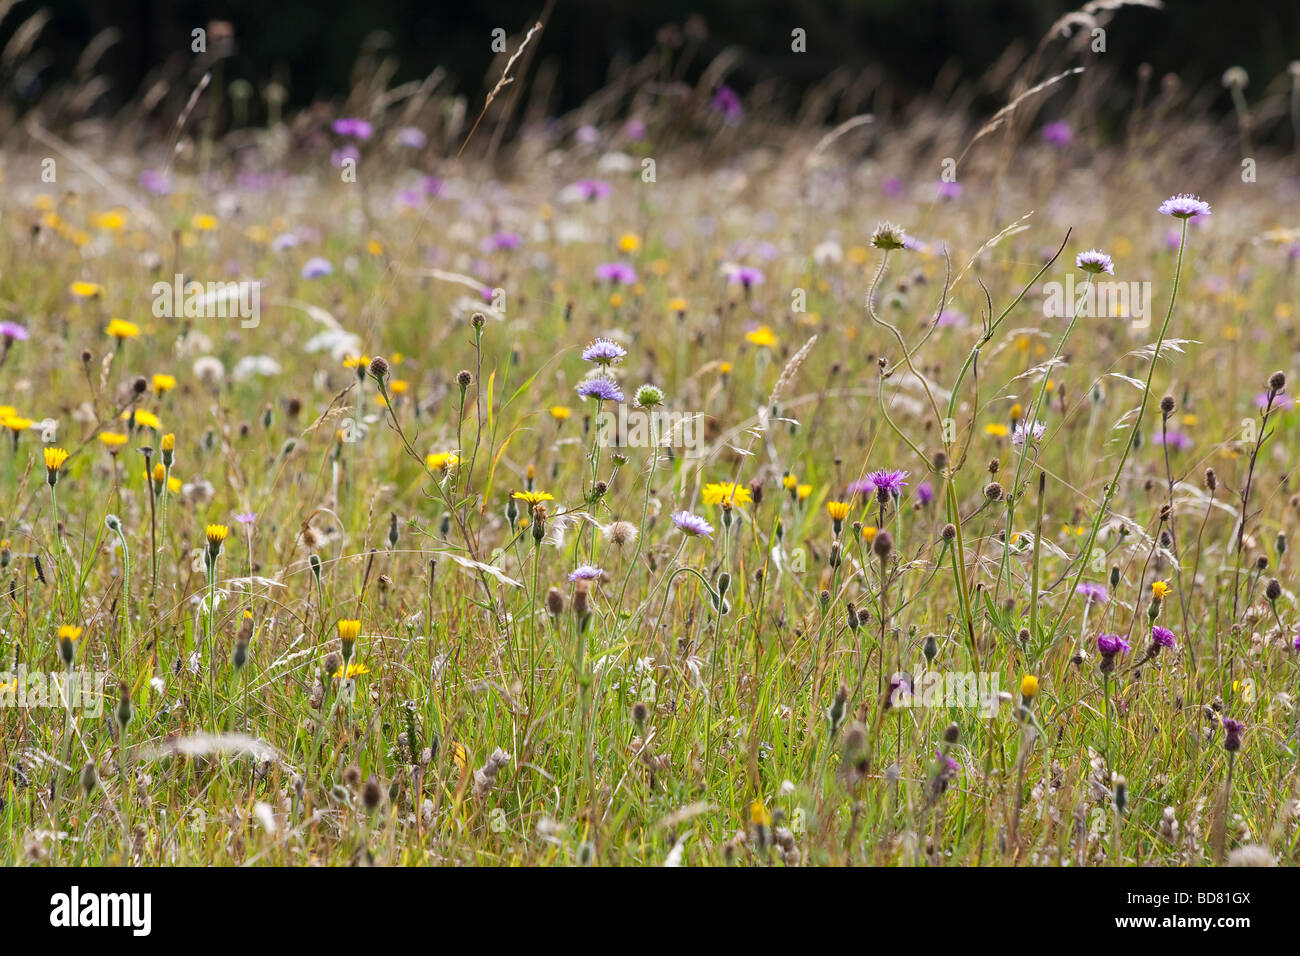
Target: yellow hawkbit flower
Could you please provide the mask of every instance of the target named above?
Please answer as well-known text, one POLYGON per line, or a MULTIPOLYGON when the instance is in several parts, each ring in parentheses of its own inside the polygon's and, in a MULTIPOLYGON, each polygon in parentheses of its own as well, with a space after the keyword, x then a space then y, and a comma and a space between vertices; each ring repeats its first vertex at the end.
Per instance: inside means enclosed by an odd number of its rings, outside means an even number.
POLYGON ((453 453, 447 452, 429 454, 426 458, 426 465, 430 471, 447 472, 459 462, 458 456, 453 453))
POLYGON ((369 254, 376 257, 382 255, 384 250, 382 244, 376 239, 371 238, 367 244, 367 250, 369 254))
POLYGON ((862 537, 865 542, 869 543, 873 542, 878 530, 875 526, 862 526, 859 530, 862 537))
POLYGON ((106 334, 117 339, 121 340, 138 337, 140 330, 136 324, 119 318, 113 318, 109 323, 105 329, 106 334))
POLYGON ((103 444, 111 449, 117 449, 128 442, 128 436, 122 433, 110 432, 101 432, 98 437, 103 444))
POLYGON ((558 422, 562 422, 568 420, 571 415, 571 408, 557 405, 550 408, 549 412, 552 418, 558 422))
POLYGON ((343 363, 345 368, 351 369, 359 367, 368 367, 371 361, 369 356, 348 356, 344 358, 343 363))
POLYGON ((409 382, 401 379, 393 379, 388 384, 389 390, 395 395, 401 395, 406 393, 409 389, 409 382))
POLYGON ((778 339, 768 326, 764 325, 745 334, 746 340, 757 346, 769 348, 774 348, 778 343, 778 339))
POLYGON ((228 535, 229 531, 229 526, 218 524, 208 524, 205 528, 205 535, 210 548, 217 551, 228 535))
POLYGON ((729 375, 733 369, 732 363, 724 361, 719 364, 718 368, 721 375, 729 375))
POLYGON ((86 281, 76 281, 71 284, 70 289, 73 296, 80 298, 91 298, 102 294, 103 290, 99 284, 86 281))
POLYGON ((67 666, 71 667, 76 657, 76 644, 82 635, 83 629, 78 626, 66 624, 59 626, 56 633, 61 658, 67 666))
POLYGON ((1023 409, 1020 403, 1014 403, 1010 410, 1010 419, 1013 421, 1017 421, 1023 416, 1023 409))
POLYGON ((764 805, 761 800, 756 800, 751 804, 750 811, 750 819, 752 824, 756 827, 767 827, 771 825, 772 821, 772 816, 770 812, 764 805))
POLYGON ((554 500, 554 496, 548 492, 534 491, 518 491, 513 493, 512 498, 525 501, 528 505, 533 506, 545 501, 554 500))
POLYGON ((997 423, 992 423, 985 426, 984 430, 985 434, 996 437, 1006 437, 1009 432, 1009 430, 1005 424, 997 423))
POLYGON ((1156 600, 1161 600, 1169 594, 1171 590, 1170 586, 1167 582, 1161 581, 1154 581, 1151 586, 1153 598, 1156 600))
POLYGON ((1037 696, 1039 684, 1038 679, 1035 675, 1027 675, 1022 676, 1020 690, 1022 698, 1026 703, 1037 696))
POLYGON ((351 679, 370 673, 369 668, 365 665, 361 663, 350 663, 347 667, 345 672, 342 668, 333 675, 335 680, 351 679))
POLYGON ((707 483, 702 490, 702 498, 705 504, 712 505, 726 504, 734 506, 742 506, 752 501, 752 493, 748 487, 730 482, 707 483))
POLYGON ((33 420, 24 417, 20 415, 13 414, 5 417, 0 424, 12 431, 16 433, 30 428, 34 424, 33 420))
POLYGON ((811 484, 799 484, 796 488, 796 493, 798 500, 802 501, 810 497, 813 489, 811 484))
POLYGON ((152 480, 155 492, 161 492, 164 483, 166 479, 166 467, 160 462, 153 464, 152 473, 152 480))
POLYGON ((625 253, 632 253, 638 251, 641 246, 641 241, 640 237, 633 233, 625 233, 620 238, 618 242, 618 248, 625 253))
POLYGON ((360 633, 361 622, 357 619, 343 619, 338 622, 337 631, 342 646, 344 662, 350 661, 355 643, 360 633))
POLYGON ((782 477, 782 484, 785 489, 790 491, 794 491, 798 484, 797 476, 794 473, 788 472, 782 477))
POLYGON ((175 448, 175 437, 174 433, 167 433, 162 436, 161 441, 161 448, 163 452, 173 452, 175 448))
POLYGON ((829 516, 836 521, 842 521, 847 518, 850 511, 850 506, 847 502, 831 501, 826 506, 829 516))
POLYGON ((688 306, 686 298, 676 297, 667 302, 669 310, 678 313, 684 313, 688 306))
POLYGON ((216 229, 219 224, 219 220, 213 215, 200 213, 192 217, 191 226, 195 229, 201 231, 211 231, 216 229))
POLYGON ((126 412, 122 414, 123 421, 132 417, 136 426, 156 429, 161 429, 161 424, 160 419, 152 413, 142 409, 137 409, 132 412, 126 412))
POLYGON ((155 392, 159 396, 172 389, 176 386, 176 381, 175 377, 167 374, 155 374, 152 379, 152 385, 155 392))
POLYGON ((69 457, 69 453, 64 448, 50 447, 43 448, 44 461, 48 471, 56 474, 69 457))

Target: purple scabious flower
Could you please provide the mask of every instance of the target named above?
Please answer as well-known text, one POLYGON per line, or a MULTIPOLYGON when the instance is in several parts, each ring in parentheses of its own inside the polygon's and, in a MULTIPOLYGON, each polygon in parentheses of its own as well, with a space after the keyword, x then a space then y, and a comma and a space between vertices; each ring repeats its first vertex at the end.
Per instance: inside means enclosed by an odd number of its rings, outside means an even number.
MULTIPOLYGON (((1283 409, 1292 407, 1294 403, 1290 397, 1279 393, 1271 396, 1271 409, 1283 409)), ((1255 398, 1255 405, 1262 410, 1270 408, 1270 395, 1267 393, 1258 393, 1255 398)))
POLYGON ((29 334, 26 328, 20 324, 8 320, 0 322, 0 335, 5 341, 7 345, 14 341, 23 341, 28 339, 29 334))
POLYGON ((337 119, 332 123, 332 129, 337 135, 353 137, 364 141, 369 139, 373 133, 373 127, 368 121, 358 118, 346 117, 337 119))
POLYGON ((938 327, 960 327, 965 326, 968 322, 968 317, 964 313, 955 310, 945 309, 940 314, 936 323, 938 327))
POLYGON ((626 350, 621 346, 607 338, 597 338, 582 351, 582 360, 601 365, 606 365, 622 360, 627 354, 626 350))
POLYGON ((238 523, 246 525, 252 524, 256 520, 257 514, 251 511, 248 511, 235 514, 235 519, 238 523))
POLYGON ((280 252, 295 247, 299 244, 300 240, 297 234, 293 232, 286 232, 278 235, 272 240, 271 247, 273 251, 280 252))
POLYGON ((1042 138, 1045 143, 1061 148, 1068 147, 1072 141, 1072 130, 1069 124, 1063 121, 1057 121, 1044 125, 1041 132, 1042 138))
POLYGON ((397 133, 395 139, 396 144, 403 147, 419 150, 424 149, 427 144, 427 135, 417 127, 410 126, 400 129, 397 133))
POLYGON ((739 96, 730 86, 722 85, 715 91, 710 104, 711 109, 722 114, 728 122, 738 122, 743 116, 743 107, 739 96))
POLYGON ((1033 443, 1040 441, 1046 432, 1046 425, 1035 419, 1032 423, 1018 422, 1015 427, 1011 439, 1012 444, 1016 447, 1023 447, 1027 438, 1033 443))
POLYGON ((1113 261, 1110 256, 1094 248, 1078 254, 1076 258, 1076 266, 1086 272, 1094 274, 1103 272, 1114 276, 1113 261))
POLYGON ((617 284, 634 284, 637 280, 637 274, 633 267, 627 264, 619 262, 608 262, 598 266, 595 273, 597 279, 608 281, 617 284))
POLYGON ((333 265, 327 260, 320 257, 313 257, 306 262, 303 266, 301 272, 302 277, 306 279, 314 279, 323 277, 329 275, 333 272, 333 265))
POLYGON ((1097 637, 1097 649, 1103 658, 1112 658, 1119 654, 1126 654, 1131 650, 1131 646, 1124 638, 1117 634, 1103 633, 1097 637))
POLYGON ((1200 216, 1207 216, 1211 214, 1211 206, 1192 194, 1178 194, 1162 202, 1158 209, 1161 214, 1169 215, 1184 219, 1200 216))
POLYGON ((1153 645, 1162 648, 1172 648, 1176 647, 1176 638, 1173 632, 1169 629, 1159 625, 1152 626, 1151 636, 1153 645))
POLYGON ((596 580, 600 578, 603 574, 603 569, 593 565, 581 565, 568 575, 569 582, 596 580))
POLYGON ((603 198, 610 194, 611 188, 607 182, 590 179, 582 179, 572 184, 569 188, 575 195, 584 200, 593 200, 603 198))
POLYGON ((671 515, 671 521, 682 533, 691 536, 698 536, 711 537, 714 529, 708 521, 701 517, 686 511, 681 511, 671 515))
POLYGON ((1086 582, 1081 582, 1076 586, 1075 593, 1083 597, 1090 603, 1106 603, 1108 600, 1108 594, 1107 590, 1103 585, 1086 582))
POLYGON ((139 176, 139 185, 146 190, 160 196, 168 195, 171 191, 171 183, 168 177, 162 172, 151 169, 145 169, 139 176))
POLYGON ((919 484, 916 489, 916 497, 920 505, 925 506, 929 504, 933 499, 933 488, 930 482, 926 481, 919 484))
POLYGON ((601 401, 624 402, 624 395, 617 385, 608 379, 600 378, 592 378, 586 380, 579 385, 576 390, 581 397, 594 399, 601 401))
POLYGON ((483 239, 479 244, 480 251, 486 254, 496 251, 514 249, 519 248, 522 243, 520 236, 513 232, 498 232, 483 239))
POLYGON ((765 280, 764 273, 756 267, 744 266, 730 266, 727 271, 728 282, 732 284, 741 284, 746 290, 755 285, 762 284, 765 280))
POLYGON ((1239 750, 1241 745, 1241 736, 1245 728, 1244 723, 1232 718, 1224 717, 1221 722, 1225 732, 1224 749, 1230 753, 1239 750))

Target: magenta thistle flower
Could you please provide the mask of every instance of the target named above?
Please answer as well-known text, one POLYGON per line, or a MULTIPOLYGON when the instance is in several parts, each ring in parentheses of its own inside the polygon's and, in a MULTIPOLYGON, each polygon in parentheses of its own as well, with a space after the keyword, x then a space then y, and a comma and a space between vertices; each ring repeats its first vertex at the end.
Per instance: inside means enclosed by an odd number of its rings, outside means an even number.
POLYGON ((1076 586, 1075 593, 1083 597, 1090 603, 1106 603, 1108 600, 1108 593, 1106 588, 1102 585, 1094 583, 1082 582, 1076 586))
POLYGON ((755 285, 762 284, 765 280, 764 273, 756 267, 742 266, 731 266, 727 271, 728 282, 732 284, 741 284, 746 290, 755 285))
POLYGON ((1221 722, 1225 732, 1224 749, 1230 753, 1239 750, 1241 746, 1241 737, 1245 727, 1244 723, 1232 718, 1224 717, 1221 722))
POLYGON ((624 401, 624 394, 614 382, 603 378, 592 378, 584 381, 577 388, 577 392, 581 397, 595 399, 599 401, 607 401, 620 402, 624 401))
POLYGON ((681 511, 671 515, 672 523, 684 534, 691 536, 698 536, 711 537, 714 529, 710 523, 703 518, 686 511, 681 511))
POLYGON ((1042 138, 1045 143, 1061 148, 1068 147, 1072 141, 1072 131, 1070 125, 1064 120, 1045 124, 1042 130, 1042 138))
POLYGON ((1093 274, 1104 272, 1113 276, 1114 272, 1113 261, 1110 256, 1094 248, 1078 254, 1076 258, 1076 267, 1093 274))
POLYGON ((1186 219, 1198 216, 1207 216, 1211 214, 1211 206, 1192 194, 1178 194, 1162 202, 1158 210, 1162 214, 1174 216, 1178 218, 1186 219))
POLYGON ((603 569, 593 565, 581 565, 568 576, 569 581, 573 582, 580 581, 586 581, 598 579, 604 574, 603 569))
POLYGON ((634 284, 637 280, 637 272, 629 265, 618 262, 612 262, 599 265, 595 273, 597 279, 611 282, 617 284, 634 284))
POLYGON ((1117 634, 1103 633, 1097 638, 1097 649, 1103 658, 1112 658, 1120 654, 1126 654, 1131 650, 1131 646, 1124 638, 1117 634))
POLYGON ((618 344, 607 338, 597 338, 583 350, 581 358, 585 361, 601 365, 607 365, 622 360, 627 354, 626 350, 618 344))
POLYGON ((576 197, 589 201, 606 197, 610 194, 611 188, 607 182, 590 179, 582 179, 572 184, 569 189, 576 197))
POLYGON ((1176 647, 1176 638, 1173 632, 1169 629, 1159 625, 1152 626, 1152 639, 1153 645, 1163 648, 1172 648, 1176 647))
POLYGON ((1295 638, 1293 642, 1293 648, 1298 652, 1300 652, 1300 624, 1297 627, 1297 633, 1295 638))
POLYGON ((5 341, 6 345, 14 341, 23 341, 28 339, 29 334, 26 328, 20 324, 10 321, 0 321, 0 335, 5 341))
POLYGON ((1178 451, 1184 451, 1191 447, 1193 443, 1192 439, 1183 433, 1175 431, 1158 433, 1153 439, 1153 443, 1157 445, 1167 445, 1178 451))
POLYGON ((345 117, 337 119, 332 124, 333 131, 340 136, 348 136, 367 141, 373 133, 373 127, 368 121, 358 118, 345 117))
POLYGON ((714 111, 722 113, 727 120, 731 122, 738 121, 743 115, 743 107, 739 96, 730 86, 722 85, 715 92, 710 105, 714 111))
POLYGON ((933 499, 933 488, 930 482, 923 482, 917 486, 916 493, 917 500, 920 505, 925 506, 929 504, 933 499))

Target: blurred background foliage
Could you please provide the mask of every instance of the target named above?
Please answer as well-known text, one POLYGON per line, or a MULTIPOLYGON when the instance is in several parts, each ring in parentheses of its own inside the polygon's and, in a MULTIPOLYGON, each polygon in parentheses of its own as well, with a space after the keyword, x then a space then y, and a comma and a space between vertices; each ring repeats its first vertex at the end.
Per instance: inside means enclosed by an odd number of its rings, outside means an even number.
MULTIPOLYGON (((106 30, 116 31, 93 69, 106 80, 95 91, 94 114, 106 116, 164 84, 183 100, 196 66, 190 31, 223 20, 233 27, 233 52, 223 65, 225 83, 243 77, 261 91, 272 78, 284 87, 288 110, 346 96, 355 86, 354 69, 364 48, 393 61, 391 84, 421 80, 438 67, 446 69, 445 85, 477 103, 500 72, 491 44, 493 29, 505 29, 512 51, 526 29, 547 8, 547 25, 530 68, 548 75, 545 108, 556 114, 579 106, 622 71, 670 44, 693 49, 680 79, 695 83, 711 61, 730 48, 737 56, 725 80, 744 96, 761 87, 772 106, 796 115, 808 92, 839 71, 849 86, 856 77, 888 93, 870 104, 878 112, 932 93, 951 95, 958 78, 971 84, 961 103, 983 113, 1004 103, 996 70, 1030 55, 1056 20, 1081 4, 1070 0, 700 0, 657 0, 645 3, 581 0, 499 0, 466 3, 443 0, 278 0, 215 2, 188 0, 23 0, 1 5, 0 44, 13 47, 38 18, 40 54, 14 68, 15 56, 3 63, 10 108, 19 114, 52 86, 75 77, 86 44, 106 30), (807 30, 807 53, 791 52, 791 30, 807 30)), ((1177 74, 1189 96, 1215 112, 1230 112, 1233 101, 1219 80, 1228 66, 1244 66, 1251 79, 1248 97, 1291 84, 1287 66, 1300 57, 1300 4, 1294 0, 1169 0, 1163 10, 1131 6, 1109 15, 1104 63, 1115 88, 1112 105, 1118 114, 1137 85, 1141 65, 1149 63, 1156 83, 1167 73, 1177 74)), ((260 98, 246 119, 258 123, 266 117, 260 98)), ((1277 135, 1290 138, 1290 124, 1278 124, 1277 135)))

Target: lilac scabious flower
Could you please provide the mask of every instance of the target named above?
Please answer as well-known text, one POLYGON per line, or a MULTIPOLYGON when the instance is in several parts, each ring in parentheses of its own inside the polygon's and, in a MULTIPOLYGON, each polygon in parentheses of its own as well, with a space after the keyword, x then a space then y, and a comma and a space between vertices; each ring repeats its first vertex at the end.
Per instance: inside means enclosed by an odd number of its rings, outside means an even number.
POLYGON ((162 172, 151 169, 146 169, 140 174, 139 185, 146 190, 156 195, 165 196, 171 192, 171 183, 168 177, 162 172))
POLYGON ((698 536, 711 537, 714 529, 710 523, 703 518, 686 511, 681 511, 671 515, 671 521, 682 533, 691 536, 698 536))
MULTIPOLYGON (((1274 394, 1271 398, 1271 408, 1275 410, 1289 408, 1294 404, 1293 400, 1288 396, 1281 394, 1274 394)), ((1267 393, 1258 393, 1255 398, 1255 405, 1262 410, 1270 408, 1270 395, 1267 393)))
POLYGON ((6 346, 13 341, 23 341, 28 339, 29 334, 26 328, 20 324, 8 320, 0 322, 0 336, 5 340, 6 346))
POLYGON ((1022 422, 1017 423, 1011 438, 1012 444, 1016 447, 1023 447, 1027 438, 1033 443, 1040 441, 1046 432, 1046 425, 1035 419, 1032 423, 1022 422))
POLYGON ((600 578, 604 574, 603 569, 593 565, 581 565, 568 576, 570 582, 595 580, 600 578))
POLYGON ((740 120, 743 115, 743 107, 739 96, 730 86, 722 85, 715 92, 710 104, 711 108, 715 111, 723 114, 727 121, 734 122, 740 120))
POLYGON ((1200 216, 1207 216, 1211 214, 1211 206, 1192 194, 1178 194, 1162 202, 1158 210, 1162 214, 1169 215, 1184 219, 1200 216))
POLYGON ((404 127, 397 132, 395 142, 400 146, 417 150, 424 149, 427 144, 427 135, 417 127, 404 127))
POLYGON ((333 265, 327 260, 320 257, 313 257, 306 262, 303 266, 301 272, 302 277, 306 279, 314 279, 323 277, 329 275, 333 272, 333 265))
POLYGON ((727 269, 728 282, 732 284, 741 284, 746 290, 755 285, 762 284, 765 280, 764 273, 756 267, 740 266, 732 266, 727 269))
POLYGON ((909 235, 905 235, 903 240, 902 247, 910 251, 923 252, 927 251, 927 246, 924 241, 916 237, 909 235))
POLYGON ((624 395, 615 383, 607 379, 601 378, 592 378, 584 381, 577 388, 577 393, 582 397, 595 399, 599 401, 605 401, 620 402, 624 401, 624 395))
POLYGON ((1113 261, 1110 256, 1094 248, 1078 254, 1076 258, 1076 266, 1086 272, 1094 274, 1103 272, 1114 276, 1113 261))
POLYGON ((278 235, 272 240, 271 247, 274 251, 280 252, 295 247, 299 244, 300 240, 297 234, 292 232, 286 232, 278 235))
POLYGON ((1163 648, 1172 648, 1176 647, 1176 638, 1173 632, 1169 629, 1159 625, 1152 626, 1152 640, 1153 646, 1163 648))
POLYGON ((1063 120, 1045 124, 1042 130, 1042 138, 1045 143, 1061 148, 1068 147, 1072 141, 1072 130, 1069 124, 1063 120))
POLYGON ((637 280, 637 273, 631 266, 620 262, 611 262, 598 265, 595 274, 597 279, 619 284, 634 284, 637 280))
POLYGON ((597 338, 582 351, 582 360, 601 365, 606 365, 622 360, 627 354, 626 350, 621 346, 607 338, 597 338))
POLYGON ((916 487, 916 495, 918 503, 923 506, 928 505, 933 499, 933 488, 930 482, 923 482, 916 487))
POLYGON ((246 525, 252 524, 256 520, 257 514, 251 511, 248 511, 235 514, 235 519, 238 523, 246 525))
POLYGON ((368 121, 358 118, 345 117, 337 119, 332 123, 332 129, 337 135, 353 137, 362 140, 368 140, 373 132, 373 127, 368 121))
POLYGON ((503 250, 515 249, 520 247, 522 240, 518 234, 511 232, 498 232, 482 240, 479 247, 481 252, 486 253, 503 250))
POLYGON ((1076 586, 1075 593, 1083 597, 1090 603, 1106 603, 1108 600, 1108 594, 1107 590, 1103 585, 1086 582, 1082 582, 1076 586))

